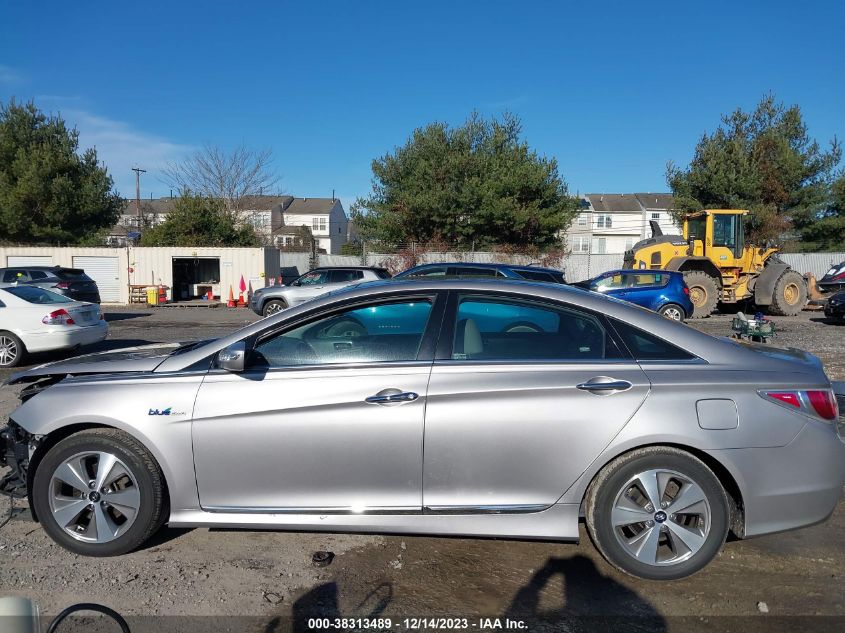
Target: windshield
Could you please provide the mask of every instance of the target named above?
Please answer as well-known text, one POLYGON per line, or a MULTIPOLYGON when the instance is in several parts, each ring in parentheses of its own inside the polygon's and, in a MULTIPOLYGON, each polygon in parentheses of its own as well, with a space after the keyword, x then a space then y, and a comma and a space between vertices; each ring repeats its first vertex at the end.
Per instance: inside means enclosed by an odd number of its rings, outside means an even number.
POLYGON ((36 304, 57 304, 74 302, 73 300, 62 295, 36 287, 28 286, 5 287, 6 292, 7 292, 29 303, 36 304))

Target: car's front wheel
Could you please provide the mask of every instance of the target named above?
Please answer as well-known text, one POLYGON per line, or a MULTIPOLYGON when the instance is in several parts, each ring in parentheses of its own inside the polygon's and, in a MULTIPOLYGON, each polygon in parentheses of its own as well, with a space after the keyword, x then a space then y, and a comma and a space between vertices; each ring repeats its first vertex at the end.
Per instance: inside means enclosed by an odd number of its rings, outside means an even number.
POLYGON ((132 551, 149 538, 166 520, 165 510, 164 479, 159 467, 150 453, 134 438, 117 429, 90 429, 71 435, 51 448, 38 465, 35 475, 32 495, 37 516, 50 537, 68 550, 87 556, 114 556, 132 551))
POLYGON ((648 447, 625 454, 606 466, 592 483, 585 500, 587 527, 598 550, 614 566, 631 575, 646 579, 669 580, 690 576, 703 568, 717 555, 728 534, 730 515, 726 492, 715 474, 699 459, 681 450, 669 447, 648 447))
POLYGON ((264 306, 262 310, 263 317, 266 317, 274 315, 280 312, 286 308, 285 302, 281 300, 269 300, 264 306))

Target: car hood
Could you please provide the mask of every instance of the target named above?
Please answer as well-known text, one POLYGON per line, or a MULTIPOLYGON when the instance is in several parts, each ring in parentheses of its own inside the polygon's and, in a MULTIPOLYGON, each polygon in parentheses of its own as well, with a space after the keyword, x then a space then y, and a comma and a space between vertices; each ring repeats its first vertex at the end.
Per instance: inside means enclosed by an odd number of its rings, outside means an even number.
POLYGON ((177 348, 184 343, 158 344, 123 348, 116 350, 90 354, 40 365, 12 375, 5 384, 11 384, 32 382, 43 377, 106 373, 147 372, 152 371, 177 348))

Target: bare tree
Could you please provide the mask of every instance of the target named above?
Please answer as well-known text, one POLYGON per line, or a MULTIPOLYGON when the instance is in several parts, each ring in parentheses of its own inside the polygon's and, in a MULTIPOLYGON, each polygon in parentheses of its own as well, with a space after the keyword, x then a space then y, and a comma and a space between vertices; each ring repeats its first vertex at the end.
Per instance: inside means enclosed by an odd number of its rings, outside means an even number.
POLYGON ((163 181, 179 191, 189 191, 221 200, 225 211, 233 220, 243 220, 242 213, 249 209, 250 197, 259 195, 276 193, 280 178, 272 170, 273 155, 270 149, 254 150, 241 144, 229 152, 217 146, 205 145, 202 149, 181 161, 168 163, 163 170, 163 181))

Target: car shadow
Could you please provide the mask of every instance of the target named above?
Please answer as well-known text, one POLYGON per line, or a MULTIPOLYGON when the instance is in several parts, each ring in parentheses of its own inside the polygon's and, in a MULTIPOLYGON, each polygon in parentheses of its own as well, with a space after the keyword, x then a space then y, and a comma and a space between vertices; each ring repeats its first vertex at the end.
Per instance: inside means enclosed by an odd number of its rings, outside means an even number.
POLYGON ((530 581, 515 594, 503 617, 525 622, 529 630, 540 629, 578 631, 596 631, 615 630, 622 627, 627 631, 667 631, 667 623, 651 603, 633 591, 598 570, 593 561, 581 554, 569 558, 549 558, 543 567, 534 573, 530 581), (560 595, 555 595, 549 585, 559 576, 563 587, 560 595))
POLYGON ((824 317, 811 317, 810 320, 812 322, 838 326, 845 325, 845 319, 841 319, 824 317))
MULTIPOLYGON (((349 612, 342 614, 339 605, 339 591, 337 583, 333 581, 316 586, 295 601, 291 609, 292 633, 310 633, 314 630, 313 626, 309 626, 309 619, 318 618, 326 618, 330 620, 343 617, 368 619, 377 618, 382 614, 393 599, 393 588, 392 584, 385 582, 378 585, 356 606, 349 612)), ((264 632, 276 631, 272 620, 264 632)))
POLYGON ((153 534, 150 538, 137 548, 135 551, 140 551, 153 550, 156 548, 160 548, 168 543, 177 539, 195 530, 195 528, 173 528, 166 526, 162 526, 158 531, 153 534))
POLYGON ((152 312, 103 312, 106 322, 113 322, 133 319, 137 318, 148 317, 152 315, 152 312))

